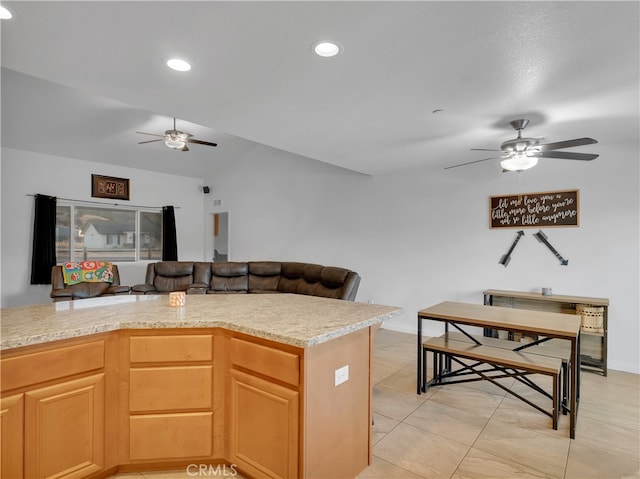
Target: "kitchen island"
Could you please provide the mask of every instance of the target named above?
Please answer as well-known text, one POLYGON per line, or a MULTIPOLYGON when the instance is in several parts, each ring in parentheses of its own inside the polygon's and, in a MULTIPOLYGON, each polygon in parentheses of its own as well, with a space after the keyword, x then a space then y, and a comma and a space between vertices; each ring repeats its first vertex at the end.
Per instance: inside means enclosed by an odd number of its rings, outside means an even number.
POLYGON ((77 477, 104 477, 117 471, 224 467, 231 468, 251 477, 313 478, 357 476, 371 460, 371 350, 375 332, 382 322, 398 312, 398 308, 290 294, 187 296, 185 307, 170 307, 168 296, 123 296, 3 309, 1 334, 2 478, 77 477))

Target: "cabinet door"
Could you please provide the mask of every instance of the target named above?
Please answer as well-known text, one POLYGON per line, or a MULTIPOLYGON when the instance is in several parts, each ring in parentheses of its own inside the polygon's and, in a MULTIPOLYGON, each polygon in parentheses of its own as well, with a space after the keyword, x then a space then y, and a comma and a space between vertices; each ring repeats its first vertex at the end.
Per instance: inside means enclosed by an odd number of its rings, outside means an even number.
POLYGON ((231 370, 231 379, 229 416, 230 432, 230 461, 245 469, 254 477, 290 478, 294 479, 298 477, 298 452, 299 392, 237 370, 231 370))
POLYGON ((30 479, 59 478, 74 478, 83 477, 102 470, 104 466, 104 390, 105 386, 104 373, 68 381, 34 390, 25 393, 25 476, 30 479))
POLYGON ((24 410, 23 394, 20 394, 12 396, 0 398, 0 478, 5 479, 21 479, 24 477, 23 472, 23 432, 24 410))

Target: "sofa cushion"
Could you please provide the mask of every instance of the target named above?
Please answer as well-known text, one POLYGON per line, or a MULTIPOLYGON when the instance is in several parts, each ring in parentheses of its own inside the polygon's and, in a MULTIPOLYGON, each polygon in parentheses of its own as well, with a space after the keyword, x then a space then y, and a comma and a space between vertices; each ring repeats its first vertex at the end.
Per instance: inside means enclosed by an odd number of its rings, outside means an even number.
POLYGON ((243 276, 248 274, 248 264, 243 262, 224 262, 220 263, 211 263, 211 269, 212 275, 223 277, 230 277, 243 276))
POLYGON ((282 262, 262 261, 260 262, 249 262, 249 282, 248 286, 251 293, 271 293, 278 292, 278 284, 282 268, 282 262))
POLYGON ((299 290, 304 273, 304 268, 307 263, 287 262, 282 264, 281 276, 278 285, 278 291, 286 293, 299 293, 299 290))
POLYGON ((192 283, 192 275, 175 277, 163 276, 156 275, 154 279, 153 284, 157 292, 163 292, 186 291, 192 283))
POLYGON ((194 263, 192 262, 172 261, 166 261, 162 262, 155 263, 155 276, 162 276, 171 278, 187 276, 192 277, 193 273, 194 263))
POLYGON ((250 274, 258 276, 269 276, 280 275, 282 270, 282 263, 274 261, 258 261, 254 262, 249 262, 248 265, 250 274))
POLYGON ((336 298, 339 297, 339 291, 332 291, 336 287, 332 285, 329 289, 322 284, 322 273, 325 267, 321 265, 308 263, 283 263, 281 277, 278 286, 279 292, 311 295, 336 298))
POLYGON ((172 261, 156 262, 153 267, 153 284, 157 292, 163 293, 175 291, 186 291, 193 282, 193 274, 194 262, 172 261))
POLYGON ((80 299, 91 298, 99 296, 106 294, 108 290, 111 286, 111 283, 99 282, 84 282, 79 284, 75 284, 74 286, 72 295, 74 299, 80 299))
POLYGON ((345 284, 350 281, 350 278, 357 276, 349 270, 343 268, 322 266, 322 265, 303 263, 283 263, 281 277, 278 286, 279 292, 311 295, 339 299, 344 299, 344 295, 347 287, 351 289, 351 284, 345 284))
POLYGON ((344 284, 350 271, 343 268, 333 267, 324 267, 321 273, 320 277, 320 281, 325 285, 329 287, 342 287, 344 284))
POLYGON ((248 293, 248 264, 239 262, 224 262, 222 263, 212 263, 211 266, 210 292, 227 292, 248 293))
POLYGON ((211 262, 195 262, 193 272, 193 282, 194 286, 204 288, 208 288, 210 282, 211 276, 211 262))

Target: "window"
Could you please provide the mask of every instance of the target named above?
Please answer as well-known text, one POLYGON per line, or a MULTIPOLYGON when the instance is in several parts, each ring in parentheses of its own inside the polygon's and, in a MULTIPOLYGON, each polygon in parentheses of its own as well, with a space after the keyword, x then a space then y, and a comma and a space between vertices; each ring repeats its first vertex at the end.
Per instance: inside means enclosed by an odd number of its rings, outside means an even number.
POLYGON ((110 208, 59 203, 57 207, 56 234, 56 256, 58 262, 92 260, 103 260, 117 262, 147 260, 162 260, 162 213, 138 209, 110 208))

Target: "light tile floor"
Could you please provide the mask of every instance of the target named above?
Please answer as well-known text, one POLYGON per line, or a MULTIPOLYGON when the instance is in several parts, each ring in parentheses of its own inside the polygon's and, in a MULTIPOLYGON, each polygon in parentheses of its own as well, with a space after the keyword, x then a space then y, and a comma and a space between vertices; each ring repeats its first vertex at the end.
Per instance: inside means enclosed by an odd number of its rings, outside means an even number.
MULTIPOLYGON (((517 479, 526 478, 549 479, 617 479, 640 478, 640 376, 611 370, 607 377, 587 372, 582 374, 582 389, 576 436, 574 440, 568 439, 569 416, 561 416, 558 430, 551 429, 551 419, 493 385, 483 382, 430 388, 426 394, 416 395, 416 335, 380 329, 376 337, 372 374, 374 389, 373 462, 357 479, 517 479)), ((185 479, 195 477, 183 471, 162 471, 156 472, 119 474, 113 479, 185 479)), ((524 395, 535 394, 512 380, 506 384, 524 395)), ((337 470, 333 479, 342 479, 337 470)))

